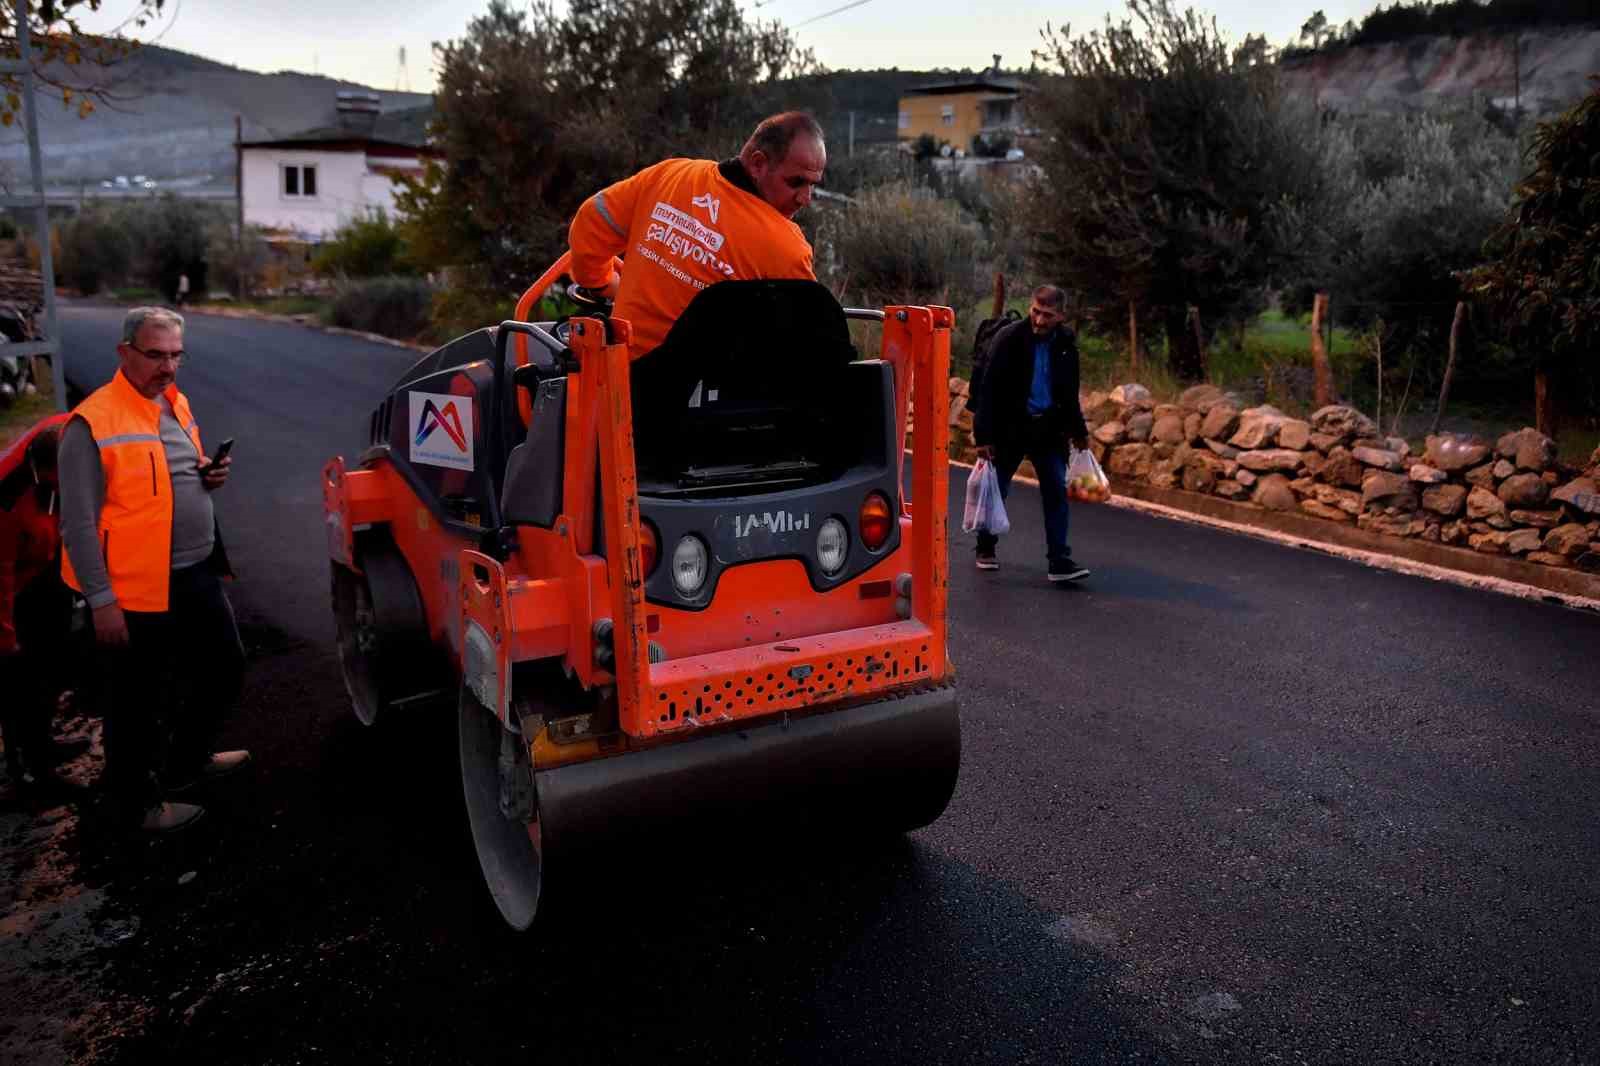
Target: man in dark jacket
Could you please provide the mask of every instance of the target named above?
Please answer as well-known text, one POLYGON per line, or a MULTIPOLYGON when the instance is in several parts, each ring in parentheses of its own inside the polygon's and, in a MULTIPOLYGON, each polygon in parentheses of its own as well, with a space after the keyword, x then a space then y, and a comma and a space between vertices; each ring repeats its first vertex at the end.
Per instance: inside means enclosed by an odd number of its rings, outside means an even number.
MULTIPOLYGON (((1030 459, 1038 475, 1046 529, 1048 576, 1052 582, 1070 582, 1087 577, 1090 571, 1073 561, 1067 540, 1066 445, 1087 448, 1087 428, 1078 401, 1080 370, 1075 334, 1065 323, 1065 292, 1048 284, 1034 290, 1028 318, 1005 329, 995 339, 974 423, 974 437, 979 457, 994 464, 1003 497, 1022 459, 1030 459)), ((980 529, 977 541, 977 567, 982 570, 998 570, 997 537, 980 529)))

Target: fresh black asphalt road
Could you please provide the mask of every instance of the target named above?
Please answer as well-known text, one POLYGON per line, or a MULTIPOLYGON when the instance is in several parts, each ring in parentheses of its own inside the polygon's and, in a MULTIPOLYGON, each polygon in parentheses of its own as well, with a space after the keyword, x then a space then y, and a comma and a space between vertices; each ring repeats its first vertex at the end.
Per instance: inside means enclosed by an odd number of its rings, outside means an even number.
MULTIPOLYGON (((358 451, 368 413, 413 353, 296 326, 193 316, 181 378, 209 443, 236 436, 234 475, 219 501, 253 666, 249 694, 226 738, 256 751, 254 778, 217 788, 203 831, 108 863, 99 874, 140 931, 108 956, 105 978, 135 1023, 105 1049, 111 1061, 298 1062, 1173 1063, 1600 1062, 1600 700, 1596 694, 1600 617, 1362 567, 1310 552, 1104 506, 1073 509, 1073 548, 1094 576, 1066 591, 1046 587, 1036 492, 1018 487, 997 575, 972 570, 969 537, 953 536, 952 644, 960 675, 965 751, 958 793, 935 826, 875 850, 776 837, 712 855, 667 840, 656 854, 621 859, 533 939, 504 932, 482 894, 460 812, 452 723, 442 720, 364 731, 348 712, 333 652, 317 471, 331 453, 358 451)), ((78 305, 62 313, 71 376, 88 384, 109 375, 120 310, 78 305)), ((965 476, 951 477, 955 515, 965 476)))

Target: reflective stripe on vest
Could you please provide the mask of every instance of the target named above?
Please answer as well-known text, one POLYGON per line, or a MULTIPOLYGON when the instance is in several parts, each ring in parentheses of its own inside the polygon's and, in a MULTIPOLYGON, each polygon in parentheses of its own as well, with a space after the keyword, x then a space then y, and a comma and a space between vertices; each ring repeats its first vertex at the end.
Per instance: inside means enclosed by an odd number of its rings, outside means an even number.
MULTIPOLYGON (((173 506, 171 479, 160 434, 161 404, 141 396, 118 370, 112 381, 86 398, 72 413, 85 420, 97 445, 105 482, 105 498, 97 526, 112 590, 124 610, 158 612, 168 610, 173 506)), ((173 386, 165 393, 177 420, 202 455, 199 433, 185 397, 173 386)), ((81 586, 64 551, 61 574, 68 585, 81 592, 81 586)))

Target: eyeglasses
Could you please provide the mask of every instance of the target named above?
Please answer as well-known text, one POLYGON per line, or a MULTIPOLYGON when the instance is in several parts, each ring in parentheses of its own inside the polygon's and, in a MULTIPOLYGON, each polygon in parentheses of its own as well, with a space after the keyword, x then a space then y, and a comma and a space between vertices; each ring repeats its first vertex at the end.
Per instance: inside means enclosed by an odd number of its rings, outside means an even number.
POLYGON ((185 361, 186 353, 182 348, 176 351, 144 350, 130 342, 126 342, 128 347, 154 363, 170 362, 175 366, 180 366, 185 361))

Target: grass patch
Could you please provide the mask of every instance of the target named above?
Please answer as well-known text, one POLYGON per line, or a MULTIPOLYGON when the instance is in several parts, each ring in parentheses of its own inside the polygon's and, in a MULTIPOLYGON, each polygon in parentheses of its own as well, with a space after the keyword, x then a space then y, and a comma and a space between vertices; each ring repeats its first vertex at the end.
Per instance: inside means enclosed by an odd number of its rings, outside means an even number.
POLYGON ((47 378, 40 383, 38 393, 20 398, 10 406, 0 411, 0 450, 17 440, 29 427, 56 411, 53 390, 53 382, 47 378))
POLYGON ((329 297, 313 295, 285 295, 240 301, 217 302, 209 305, 213 307, 246 309, 264 313, 290 316, 309 314, 314 315, 321 321, 327 321, 331 314, 332 301, 329 297))
POLYGON ((115 301, 139 304, 165 303, 163 295, 152 288, 146 287, 131 287, 113 290, 110 294, 115 301))

